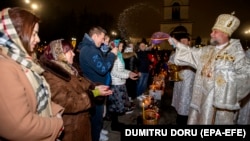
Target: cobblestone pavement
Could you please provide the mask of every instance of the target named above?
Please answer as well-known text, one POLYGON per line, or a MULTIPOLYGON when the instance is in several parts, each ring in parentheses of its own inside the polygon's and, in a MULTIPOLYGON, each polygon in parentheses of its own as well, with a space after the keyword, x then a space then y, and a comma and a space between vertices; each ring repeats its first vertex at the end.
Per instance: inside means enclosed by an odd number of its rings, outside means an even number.
MULTIPOLYGON (((172 106, 171 107, 172 91, 172 87, 170 86, 168 86, 168 90, 167 88, 160 101, 158 101, 158 105, 159 109, 160 118, 158 122, 159 125, 175 125, 176 113, 176 112, 172 106)), ((136 108, 133 113, 125 115, 119 117, 119 121, 126 124, 131 125, 137 125, 137 119, 139 115, 141 115, 142 110, 140 106, 139 105, 140 100, 135 99, 134 101, 136 105, 136 108)), ((120 132, 114 131, 111 130, 110 125, 111 127, 111 122, 106 120, 104 122, 104 129, 108 130, 109 131, 108 138, 109 136, 109 140, 107 141, 120 141, 120 132)))

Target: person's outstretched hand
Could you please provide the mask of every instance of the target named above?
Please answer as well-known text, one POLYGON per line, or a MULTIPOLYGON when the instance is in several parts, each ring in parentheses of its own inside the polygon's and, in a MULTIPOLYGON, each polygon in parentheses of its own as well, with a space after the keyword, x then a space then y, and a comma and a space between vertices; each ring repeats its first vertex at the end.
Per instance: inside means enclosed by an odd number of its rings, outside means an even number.
POLYGON ((169 36, 168 41, 171 46, 173 46, 173 48, 175 48, 177 43, 179 42, 174 38, 170 37, 169 36))
POLYGON ((115 48, 112 48, 111 52, 115 54, 116 55, 117 55, 118 49, 118 47, 113 47, 115 48))
POLYGON ((134 72, 130 72, 129 75, 130 79, 135 80, 137 80, 139 76, 138 74, 134 72))
POLYGON ((113 92, 114 91, 110 90, 110 87, 106 85, 99 85, 94 88, 97 89, 98 89, 100 93, 100 96, 107 96, 112 94, 113 92))

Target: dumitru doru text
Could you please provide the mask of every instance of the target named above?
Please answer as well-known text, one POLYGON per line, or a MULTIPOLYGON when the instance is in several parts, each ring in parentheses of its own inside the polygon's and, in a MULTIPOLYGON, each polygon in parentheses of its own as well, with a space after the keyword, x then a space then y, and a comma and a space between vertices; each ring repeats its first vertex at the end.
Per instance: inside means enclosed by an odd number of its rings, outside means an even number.
POLYGON ((124 132, 125 132, 124 135, 127 136, 199 136, 203 138, 203 137, 208 136, 240 136, 244 138, 246 134, 246 133, 245 129, 222 129, 224 130, 218 129, 180 129, 125 129, 124 132))

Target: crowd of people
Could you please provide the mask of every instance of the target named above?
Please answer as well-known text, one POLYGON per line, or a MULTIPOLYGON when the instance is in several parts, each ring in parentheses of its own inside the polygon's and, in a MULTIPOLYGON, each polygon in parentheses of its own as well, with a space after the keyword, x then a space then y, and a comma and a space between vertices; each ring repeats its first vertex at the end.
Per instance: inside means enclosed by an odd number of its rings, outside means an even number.
POLYGON ((31 12, 21 8, 2 8, 0 26, 0 94, 1 100, 0 113, 0 140, 28 140, 51 141, 55 140, 70 141, 108 141, 107 132, 103 128, 103 121, 105 116, 109 115, 111 120, 111 129, 120 132, 124 124, 119 122, 118 117, 133 109, 133 101, 147 91, 151 77, 159 72, 159 68, 167 70, 166 63, 181 66, 182 81, 174 83, 174 89, 172 103, 177 112, 176 125, 189 125, 196 124, 201 125, 250 124, 249 94, 250 90, 250 60, 237 38, 232 40, 231 36, 240 24, 240 20, 232 14, 220 14, 212 28, 210 45, 199 48, 190 47, 190 37, 188 33, 178 34, 173 33, 168 39, 169 44, 175 48, 175 52, 170 56, 169 60, 152 52, 152 46, 148 47, 146 42, 141 42, 136 45, 129 42, 125 42, 121 39, 111 39, 104 28, 99 26, 92 27, 89 32, 84 34, 82 41, 78 44, 76 52, 70 42, 64 39, 56 39, 50 42, 44 50, 42 55, 38 58, 35 51, 35 47, 41 41, 38 35, 40 19, 31 12), (77 58, 79 63, 74 63, 77 58))

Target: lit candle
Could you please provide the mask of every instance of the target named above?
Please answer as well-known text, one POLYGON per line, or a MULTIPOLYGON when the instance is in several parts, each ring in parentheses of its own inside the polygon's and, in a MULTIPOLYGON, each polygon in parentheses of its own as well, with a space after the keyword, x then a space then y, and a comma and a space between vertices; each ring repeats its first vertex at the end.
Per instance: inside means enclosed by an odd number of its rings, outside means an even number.
POLYGON ((142 102, 142 113, 143 119, 145 119, 145 115, 144 106, 144 102, 142 102))

